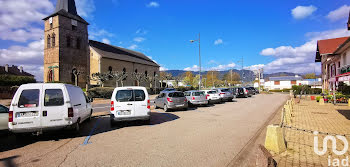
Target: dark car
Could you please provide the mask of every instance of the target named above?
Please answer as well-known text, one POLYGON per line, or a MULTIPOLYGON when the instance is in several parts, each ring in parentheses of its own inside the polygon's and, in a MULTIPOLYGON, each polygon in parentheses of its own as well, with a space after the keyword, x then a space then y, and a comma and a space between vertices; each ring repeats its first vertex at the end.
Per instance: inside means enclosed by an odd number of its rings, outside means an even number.
POLYGON ((255 89, 251 87, 247 87, 245 88, 248 92, 248 97, 253 97, 251 96, 255 95, 255 89))
POLYGON ((236 88, 237 96, 238 97, 242 97, 247 98, 248 96, 248 90, 246 88, 242 87, 238 87, 236 88))

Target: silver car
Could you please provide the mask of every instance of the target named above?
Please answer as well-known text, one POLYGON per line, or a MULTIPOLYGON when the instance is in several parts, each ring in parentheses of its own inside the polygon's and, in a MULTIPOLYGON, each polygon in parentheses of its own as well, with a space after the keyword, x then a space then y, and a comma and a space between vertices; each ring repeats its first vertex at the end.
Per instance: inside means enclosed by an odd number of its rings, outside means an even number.
POLYGON ((189 105, 206 105, 208 104, 208 100, 207 96, 206 96, 204 91, 191 90, 193 91, 188 91, 184 92, 185 95, 188 101, 189 105))
POLYGON ((155 102, 155 108, 163 108, 165 112, 169 111, 171 109, 182 109, 187 110, 188 106, 188 103, 186 97, 185 97, 183 92, 175 91, 170 91, 168 92, 164 92, 160 93, 160 95, 156 97, 155 102))
POLYGON ((234 97, 234 96, 228 88, 215 88, 217 89, 213 89, 211 90, 216 90, 219 94, 222 99, 222 101, 232 101, 234 97))
POLYGON ((209 105, 210 104, 217 103, 221 102, 221 98, 219 93, 215 90, 203 90, 205 93, 207 97, 209 105))
POLYGON ((0 105, 0 131, 4 130, 8 130, 8 126, 9 114, 9 109, 6 107, 2 105, 0 105))

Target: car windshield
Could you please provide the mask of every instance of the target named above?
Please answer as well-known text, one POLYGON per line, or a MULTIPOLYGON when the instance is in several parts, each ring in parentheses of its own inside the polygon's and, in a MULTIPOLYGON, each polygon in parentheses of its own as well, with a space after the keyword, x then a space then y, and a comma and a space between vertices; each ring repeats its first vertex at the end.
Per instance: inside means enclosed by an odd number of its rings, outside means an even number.
POLYGON ((180 92, 172 92, 174 93, 169 93, 169 95, 167 96, 172 97, 185 97, 184 93, 180 92))

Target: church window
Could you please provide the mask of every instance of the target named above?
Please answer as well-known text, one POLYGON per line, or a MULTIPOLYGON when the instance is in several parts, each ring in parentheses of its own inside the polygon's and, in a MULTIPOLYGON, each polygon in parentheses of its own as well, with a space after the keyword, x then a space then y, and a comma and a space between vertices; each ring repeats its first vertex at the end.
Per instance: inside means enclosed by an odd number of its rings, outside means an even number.
POLYGON ((76 43, 76 48, 79 49, 80 49, 81 45, 80 47, 81 43, 81 39, 79 38, 77 38, 76 43))
POLYGON ((51 46, 51 41, 50 43, 51 38, 49 34, 47 37, 47 48, 50 48, 51 46))
POLYGON ((50 24, 50 29, 54 28, 53 27, 53 24, 51 22, 50 24))
POLYGON ((136 73, 139 71, 136 69, 135 72, 136 73))
POLYGON ((56 38, 55 40, 55 34, 53 32, 52 39, 52 47, 55 47, 55 42, 56 38))
MULTIPOLYGON (((126 72, 126 68, 123 68, 123 73, 125 76, 126 72)), ((123 80, 125 81, 127 77, 126 76, 123 80)))
POLYGON ((72 25, 72 30, 75 31, 77 30, 77 26, 72 25))
POLYGON ((48 79, 47 77, 48 82, 52 82, 53 80, 53 71, 51 68, 48 72, 48 79))
POLYGON ((67 35, 66 40, 67 47, 71 47, 71 38, 72 37, 68 36, 67 35))
POLYGON ((76 68, 73 68, 72 70, 71 77, 71 81, 74 85, 75 84, 76 78, 75 73, 76 75, 77 71, 76 68))
POLYGON ((147 70, 146 72, 145 70, 145 76, 149 75, 148 74, 147 70))
POLYGON ((110 65, 108 68, 109 73, 110 72, 111 73, 113 69, 110 65))

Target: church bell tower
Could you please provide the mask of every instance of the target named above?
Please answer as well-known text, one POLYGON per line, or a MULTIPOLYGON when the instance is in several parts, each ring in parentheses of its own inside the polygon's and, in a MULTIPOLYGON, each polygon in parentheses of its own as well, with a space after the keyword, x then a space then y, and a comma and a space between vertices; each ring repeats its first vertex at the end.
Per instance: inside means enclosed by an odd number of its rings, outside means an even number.
POLYGON ((89 23, 79 16, 76 9, 75 0, 57 0, 56 9, 53 14, 43 19, 45 27, 44 30, 45 39, 44 52, 44 82, 57 82, 70 83, 74 85, 76 84, 81 87, 85 87, 88 83, 87 76, 89 76, 90 67, 88 33, 88 27, 89 23))

